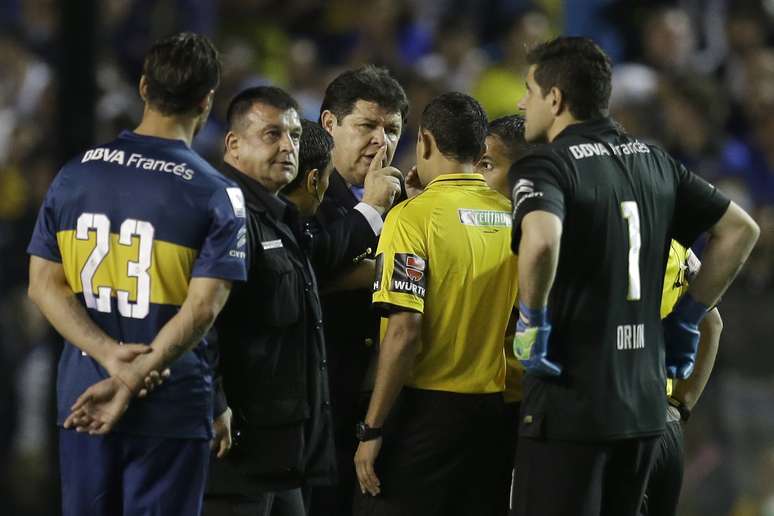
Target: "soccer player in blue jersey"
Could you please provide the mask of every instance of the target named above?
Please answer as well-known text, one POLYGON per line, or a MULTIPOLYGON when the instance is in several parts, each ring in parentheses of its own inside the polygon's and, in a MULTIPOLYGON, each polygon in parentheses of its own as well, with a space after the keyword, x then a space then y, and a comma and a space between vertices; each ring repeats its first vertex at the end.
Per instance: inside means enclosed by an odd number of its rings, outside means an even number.
POLYGON ((104 516, 154 514, 189 516, 200 514, 212 433, 212 380, 204 336, 227 299, 233 281, 245 280, 245 209, 241 190, 214 170, 190 148, 192 138, 207 119, 221 72, 217 51, 205 37, 184 32, 156 42, 146 55, 138 91, 146 104, 142 121, 134 131, 124 131, 112 142, 88 150, 65 164, 54 180, 43 203, 28 250, 31 256, 29 295, 65 340, 57 382, 63 514, 104 516), (140 398, 161 380, 157 372, 168 366, 172 373, 162 385, 140 398))

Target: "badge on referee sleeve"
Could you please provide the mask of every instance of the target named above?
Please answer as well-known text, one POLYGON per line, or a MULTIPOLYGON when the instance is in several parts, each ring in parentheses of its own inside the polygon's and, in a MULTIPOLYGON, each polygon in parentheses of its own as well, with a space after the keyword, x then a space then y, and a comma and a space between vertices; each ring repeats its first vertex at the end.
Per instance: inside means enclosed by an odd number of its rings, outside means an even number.
POLYGON ((427 263, 425 259, 417 255, 408 253, 396 253, 394 256, 393 272, 389 288, 390 291, 411 294, 421 299, 425 298, 426 291, 427 263))

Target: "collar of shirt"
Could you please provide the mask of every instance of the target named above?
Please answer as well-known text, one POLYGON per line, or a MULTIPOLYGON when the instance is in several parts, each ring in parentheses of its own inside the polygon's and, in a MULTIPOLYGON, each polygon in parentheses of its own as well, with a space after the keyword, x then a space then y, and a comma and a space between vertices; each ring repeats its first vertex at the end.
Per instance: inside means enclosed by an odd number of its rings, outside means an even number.
POLYGON ((247 204, 260 211, 268 211, 271 216, 278 220, 284 220, 287 209, 287 204, 278 196, 271 193, 257 181, 224 162, 221 171, 224 175, 238 184, 243 192, 247 204))
POLYGON ((618 134, 624 132, 620 125, 609 117, 599 117, 569 125, 557 135, 554 141, 567 137, 582 135, 598 135, 611 132, 618 134))
POLYGON ((190 150, 190 148, 183 140, 158 137, 140 134, 129 130, 124 130, 119 134, 119 138, 130 140, 137 142, 143 142, 150 143, 154 145, 170 145, 190 150))
POLYGON ((349 188, 352 193, 358 201, 362 201, 364 191, 364 187, 362 186, 358 186, 353 185, 349 186, 349 188))
POLYGON ((454 183, 462 186, 466 185, 477 186, 486 186, 484 176, 478 173, 453 173, 451 174, 443 174, 436 177, 428 184, 426 188, 431 188, 440 184, 449 184, 454 183))

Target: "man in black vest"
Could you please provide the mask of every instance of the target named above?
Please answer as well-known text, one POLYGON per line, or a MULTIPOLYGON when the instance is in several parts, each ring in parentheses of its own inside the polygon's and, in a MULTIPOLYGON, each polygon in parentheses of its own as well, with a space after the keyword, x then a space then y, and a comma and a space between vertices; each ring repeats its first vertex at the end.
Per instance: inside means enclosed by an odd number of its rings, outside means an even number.
MULTIPOLYGON (((216 323, 223 387, 233 414, 234 450, 222 460, 213 462, 204 513, 210 515, 248 514, 278 514, 298 516, 305 514, 301 487, 333 483, 336 477, 325 341, 315 269, 334 271, 375 245, 376 231, 368 219, 378 218, 399 192, 400 184, 391 171, 369 171, 362 200, 343 218, 313 237, 302 228, 302 215, 311 216, 317 203, 291 204, 277 194, 297 175, 302 128, 296 101, 280 88, 258 87, 245 90, 234 98, 229 107, 223 174, 237 183, 243 191, 247 210, 247 237, 248 283, 233 292, 233 296, 216 323)), ((318 164, 316 172, 305 171, 320 198, 324 193, 326 163, 318 164)), ((215 416, 227 409, 220 403, 215 416)))
POLYGON ((638 515, 657 439, 665 427, 665 377, 687 379, 694 367, 699 337, 698 324, 733 279, 750 252, 759 232, 756 224, 741 208, 656 146, 643 143, 624 133, 608 116, 611 77, 610 60, 598 46, 586 38, 560 38, 534 47, 528 54, 527 92, 518 106, 525 111, 525 139, 529 142, 547 141, 511 166, 510 176, 513 194, 513 249, 519 256, 519 320, 513 350, 526 369, 517 455, 514 500, 517 515, 565 516, 638 515), (709 235, 702 269, 662 326, 660 311, 665 266, 672 238, 687 248, 704 231, 709 235))
MULTIPOLYGON (((344 72, 334 79, 327 88, 321 108, 320 124, 333 136, 335 145, 332 154, 334 169, 327 194, 318 211, 316 221, 318 228, 326 228, 351 212, 363 196, 363 186, 368 170, 375 168, 400 173, 390 166, 408 113, 408 101, 402 86, 384 69, 366 66, 361 68, 344 72)), ((378 337, 378 319, 371 309, 371 287, 327 294, 322 297, 331 386, 331 393, 340 481, 336 492, 329 491, 313 498, 312 508, 321 514, 344 515, 351 514, 352 493, 355 486, 355 474, 352 459, 356 448, 355 425, 363 416, 366 400, 363 394, 365 377, 378 337)), ((376 249, 375 244, 358 259, 372 257, 376 249)))

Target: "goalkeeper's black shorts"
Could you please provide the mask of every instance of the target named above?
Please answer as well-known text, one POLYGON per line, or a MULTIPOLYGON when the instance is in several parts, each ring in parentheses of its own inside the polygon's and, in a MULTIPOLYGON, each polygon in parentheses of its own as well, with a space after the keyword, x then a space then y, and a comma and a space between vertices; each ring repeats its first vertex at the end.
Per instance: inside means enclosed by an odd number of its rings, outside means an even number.
POLYGON ((645 498, 642 509, 642 516, 676 516, 684 469, 684 449, 682 424, 678 421, 667 422, 667 427, 659 442, 648 482, 645 498))
POLYGON ((558 441, 527 437, 522 434, 519 438, 514 483, 512 516, 638 516, 642 502, 648 474, 660 436, 646 437, 597 443, 558 441))

